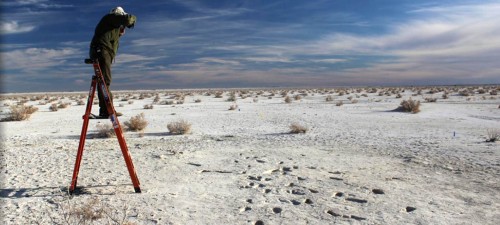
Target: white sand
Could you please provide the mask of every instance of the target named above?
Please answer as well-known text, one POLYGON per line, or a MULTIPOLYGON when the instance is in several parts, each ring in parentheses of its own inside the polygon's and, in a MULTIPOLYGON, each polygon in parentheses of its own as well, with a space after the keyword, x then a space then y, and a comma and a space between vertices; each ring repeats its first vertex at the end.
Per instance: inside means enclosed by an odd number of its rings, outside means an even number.
MULTIPOLYGON (((66 192, 71 180, 85 108, 66 97, 61 101, 73 103, 71 107, 54 112, 49 111, 50 104, 38 105, 39 100, 26 102, 39 108, 28 121, 2 122, 1 181, 0 197, 2 224, 55 223, 65 224, 64 214, 72 221, 78 220, 74 213, 94 200, 99 204, 89 208, 103 208, 111 214, 95 220, 95 224, 106 224, 112 217, 139 224, 260 224, 327 224, 498 224, 500 220, 500 143, 485 142, 487 129, 500 129, 500 97, 485 93, 466 98, 451 92, 449 99, 441 99, 442 92, 431 96, 438 98, 437 103, 422 103, 420 114, 393 112, 402 99, 407 99, 413 94, 408 88, 401 99, 371 93, 366 97, 355 98, 356 93, 339 96, 334 92, 334 102, 325 102, 326 93, 312 93, 298 101, 286 104, 278 92, 269 100, 267 91, 254 102, 255 91, 246 99, 237 98, 238 110, 230 111, 226 91, 223 98, 204 96, 202 90, 186 97, 183 105, 154 105, 153 109, 143 109, 143 105, 152 103, 153 97, 128 103, 120 100, 126 94, 115 92, 115 108, 125 115, 119 118, 121 123, 142 112, 149 122, 143 137, 136 132, 124 133, 144 193, 135 194, 116 138, 91 139, 98 123, 111 123, 107 120, 91 120, 78 182, 79 194, 69 197, 66 192), (188 135, 169 135, 166 124, 183 118, 192 124, 192 133, 188 135), (310 128, 305 134, 289 134, 289 125, 295 121, 310 128), (351 95, 360 102, 352 104, 346 99, 351 95), (344 106, 335 106, 337 100, 344 100, 344 106), (381 189, 384 194, 374 194, 373 189, 381 189)), ((9 110, 4 103, 15 104, 15 99, 2 100, 1 112, 4 116, 9 110)), ((412 97, 422 101, 430 93, 412 97)), ((161 101, 168 100, 165 91, 160 93, 161 101)))

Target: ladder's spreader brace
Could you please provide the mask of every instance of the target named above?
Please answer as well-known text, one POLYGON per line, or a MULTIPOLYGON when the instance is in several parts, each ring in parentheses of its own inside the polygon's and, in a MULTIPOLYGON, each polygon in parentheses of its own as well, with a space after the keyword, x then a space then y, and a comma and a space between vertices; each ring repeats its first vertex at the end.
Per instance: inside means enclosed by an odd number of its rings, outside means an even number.
POLYGON ((109 117, 111 121, 121 149, 129 173, 136 193, 141 193, 140 184, 132 160, 131 156, 128 150, 122 130, 119 122, 111 99, 101 71, 99 63, 97 59, 85 59, 85 64, 93 64, 95 74, 92 79, 89 95, 87 102, 86 111, 83 117, 84 122, 83 123, 77 155, 70 188, 69 189, 70 194, 73 194, 77 184, 78 175, 82 158, 86 137, 89 120, 90 118, 93 101, 95 95, 96 87, 102 90, 106 105, 109 117))

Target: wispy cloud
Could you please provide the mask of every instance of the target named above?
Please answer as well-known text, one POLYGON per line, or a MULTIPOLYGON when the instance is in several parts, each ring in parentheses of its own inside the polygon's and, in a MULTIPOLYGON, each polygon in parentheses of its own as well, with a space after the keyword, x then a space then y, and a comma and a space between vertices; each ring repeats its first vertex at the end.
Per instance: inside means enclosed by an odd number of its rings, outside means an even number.
POLYGON ((60 66, 64 66, 68 59, 75 56, 81 55, 78 49, 72 48, 55 49, 39 48, 29 48, 27 49, 19 50, 15 50, 7 52, 2 52, 2 57, 6 65, 9 65, 8 69, 13 70, 21 70, 26 72, 41 71, 51 67, 60 66))
POLYGON ((2 21, 0 27, 0 32, 3 34, 8 34, 23 33, 32 31, 32 30, 36 27, 31 25, 26 24, 20 25, 18 21, 2 21))

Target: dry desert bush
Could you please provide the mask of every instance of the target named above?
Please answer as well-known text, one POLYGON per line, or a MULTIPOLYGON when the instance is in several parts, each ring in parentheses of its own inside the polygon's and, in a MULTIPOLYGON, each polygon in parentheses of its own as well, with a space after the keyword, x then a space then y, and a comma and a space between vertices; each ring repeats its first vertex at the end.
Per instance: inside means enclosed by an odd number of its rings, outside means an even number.
POLYGON ((429 103, 433 103, 437 102, 437 98, 427 97, 429 98, 425 98, 425 101, 429 103))
POLYGON ((486 142, 495 142, 499 140, 500 140, 500 129, 488 129, 487 132, 487 138, 486 142))
POLYGON ((328 102, 334 101, 333 100, 333 99, 332 95, 328 95, 327 97, 326 95, 325 101, 328 102))
MULTIPOLYGON (((129 206, 125 205, 122 210, 119 210, 110 205, 99 200, 98 198, 94 197, 81 203, 76 203, 73 199, 66 197, 60 202, 56 202, 58 212, 57 216, 53 215, 49 212, 47 214, 50 219, 50 224, 63 224, 67 225, 74 224, 104 224, 127 225, 132 225, 136 223, 128 220, 129 216, 129 206)), ((42 223, 34 223, 38 225, 42 223)))
POLYGON ((342 102, 341 100, 337 102, 336 105, 337 106, 342 106, 344 104, 343 101, 342 102))
POLYGON ((148 122, 145 118, 144 112, 139 114, 133 117, 131 117, 129 121, 125 121, 124 124, 127 128, 127 130, 132 131, 142 131, 147 127, 148 123, 148 122))
POLYGON ((290 96, 286 96, 284 100, 286 104, 287 103, 291 103, 292 102, 292 98, 290 96))
POLYGON ((147 104, 142 107, 145 109, 153 109, 153 105, 151 104, 147 104))
POLYGON ((13 105, 11 106, 10 107, 10 111, 7 116, 0 121, 21 121, 29 119, 31 115, 32 114, 37 111, 39 109, 33 106, 17 105, 13 105))
MULTIPOLYGON (((116 135, 113 127, 111 124, 106 123, 106 124, 96 124, 97 132, 94 136, 94 138, 108 138, 115 137, 116 135)), ((123 127, 122 128, 123 130, 123 127)))
POLYGON ((188 134, 191 130, 191 125, 190 123, 186 121, 181 119, 182 120, 175 121, 168 124, 167 123, 167 127, 169 131, 169 133, 176 135, 188 134))
POLYGON ((72 104, 68 103, 60 103, 57 107, 62 109, 66 108, 72 104))
POLYGON ((420 101, 417 101, 410 98, 411 99, 405 100, 403 100, 400 104, 400 106, 395 110, 406 112, 416 113, 420 112, 420 101))
POLYGON ((308 128, 303 125, 302 125, 298 123, 292 123, 290 126, 290 133, 295 133, 293 134, 301 133, 305 133, 307 132, 308 128))
POLYGON ((230 110, 235 110, 239 107, 238 106, 237 104, 234 104, 230 106, 229 109, 230 110))
POLYGON ((57 112, 59 108, 58 107, 56 103, 55 103, 51 104, 51 106, 49 108, 49 110, 55 112, 56 110, 57 112))

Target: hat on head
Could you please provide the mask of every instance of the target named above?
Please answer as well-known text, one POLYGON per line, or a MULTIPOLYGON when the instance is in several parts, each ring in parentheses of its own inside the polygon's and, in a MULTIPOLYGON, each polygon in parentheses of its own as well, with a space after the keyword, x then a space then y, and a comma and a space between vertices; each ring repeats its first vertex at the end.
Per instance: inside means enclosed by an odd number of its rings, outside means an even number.
POLYGON ((128 14, 123 10, 123 8, 119 6, 114 8, 110 11, 109 15, 110 14, 120 15, 124 15, 128 14))

